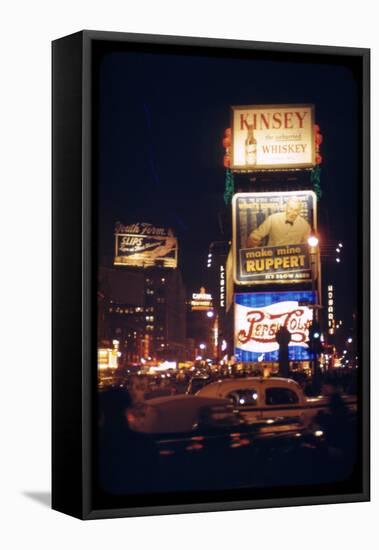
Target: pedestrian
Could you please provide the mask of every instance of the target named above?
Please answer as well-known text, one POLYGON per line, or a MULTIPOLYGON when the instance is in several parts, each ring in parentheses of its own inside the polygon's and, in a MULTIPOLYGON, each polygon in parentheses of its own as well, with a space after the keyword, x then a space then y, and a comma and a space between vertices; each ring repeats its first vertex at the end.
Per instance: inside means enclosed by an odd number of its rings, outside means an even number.
POLYGON ((148 435, 133 431, 129 426, 127 416, 131 401, 130 395, 126 390, 119 388, 113 388, 101 392, 99 396, 99 434, 98 441, 99 475, 101 489, 107 493, 116 494, 128 494, 144 492, 151 492, 154 488, 157 474, 158 458, 158 452, 153 442, 148 435))

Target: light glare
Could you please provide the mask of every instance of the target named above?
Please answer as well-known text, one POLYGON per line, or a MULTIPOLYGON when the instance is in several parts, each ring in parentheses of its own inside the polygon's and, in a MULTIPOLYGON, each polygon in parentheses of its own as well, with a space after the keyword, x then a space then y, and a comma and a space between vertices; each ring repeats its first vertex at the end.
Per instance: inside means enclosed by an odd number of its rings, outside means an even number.
POLYGON ((308 243, 310 247, 317 247, 319 241, 317 237, 315 235, 311 235, 308 239, 308 243))

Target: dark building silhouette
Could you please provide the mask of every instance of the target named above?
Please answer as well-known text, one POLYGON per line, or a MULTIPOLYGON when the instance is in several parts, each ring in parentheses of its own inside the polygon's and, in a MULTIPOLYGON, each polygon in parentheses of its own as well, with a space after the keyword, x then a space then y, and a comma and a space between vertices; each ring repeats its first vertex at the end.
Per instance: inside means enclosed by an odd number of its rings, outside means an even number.
POLYGON ((120 342, 121 360, 123 364, 139 363, 141 359, 162 360, 180 360, 186 358, 185 297, 185 289, 180 271, 176 269, 168 269, 157 267, 145 268, 117 266, 99 268, 99 295, 98 302, 101 306, 101 312, 98 330, 99 347, 108 344, 109 340, 116 339, 120 342))

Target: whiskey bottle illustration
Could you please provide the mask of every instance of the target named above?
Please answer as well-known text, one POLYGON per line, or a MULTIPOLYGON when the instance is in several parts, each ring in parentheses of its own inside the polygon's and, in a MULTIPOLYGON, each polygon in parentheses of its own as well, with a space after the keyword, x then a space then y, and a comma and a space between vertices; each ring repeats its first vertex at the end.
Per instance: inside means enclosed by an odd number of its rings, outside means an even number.
POLYGON ((248 132, 247 137, 245 141, 245 161, 246 165, 255 165, 257 162, 257 142, 254 136, 254 130, 252 125, 248 125, 248 132))

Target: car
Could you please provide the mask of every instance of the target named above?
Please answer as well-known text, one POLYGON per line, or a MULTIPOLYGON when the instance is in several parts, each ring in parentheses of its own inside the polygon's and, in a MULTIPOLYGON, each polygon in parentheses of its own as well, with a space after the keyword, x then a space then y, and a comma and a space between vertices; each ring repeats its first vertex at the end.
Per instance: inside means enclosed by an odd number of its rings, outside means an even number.
POLYGON ((287 470, 285 480, 291 480, 295 483, 309 483, 316 474, 323 480, 326 473, 324 444, 325 432, 320 429, 306 428, 300 415, 289 416, 276 414, 252 423, 246 423, 230 399, 217 397, 181 394, 174 396, 156 398, 137 403, 128 410, 128 420, 130 428, 141 433, 155 444, 159 458, 156 467, 155 477, 159 491, 171 488, 177 490, 229 488, 252 486, 259 487, 283 483, 283 469, 287 470), (315 463, 318 469, 315 473, 315 463))
POLYGON ((253 423, 245 421, 244 417, 228 399, 181 394, 176 396, 160 397, 137 403, 129 409, 127 414, 129 427, 134 431, 145 434, 154 439, 159 448, 162 455, 178 454, 184 451, 194 451, 214 449, 236 449, 242 447, 249 446, 258 440, 270 439, 274 437, 287 438, 303 438, 310 435, 315 436, 305 426, 300 415, 289 416, 277 414, 273 414, 268 418, 263 418, 253 423))
MULTIPOLYGON (((261 377, 251 377, 238 379, 231 378, 220 380, 206 385, 196 392, 195 396, 202 397, 225 399, 229 400, 248 424, 271 420, 277 417, 300 417, 306 426, 310 425, 319 411, 326 411, 329 401, 327 396, 306 397, 300 385, 291 379, 276 377, 265 378, 261 377)), ((356 411, 356 396, 344 396, 344 400, 351 411, 356 411)))

